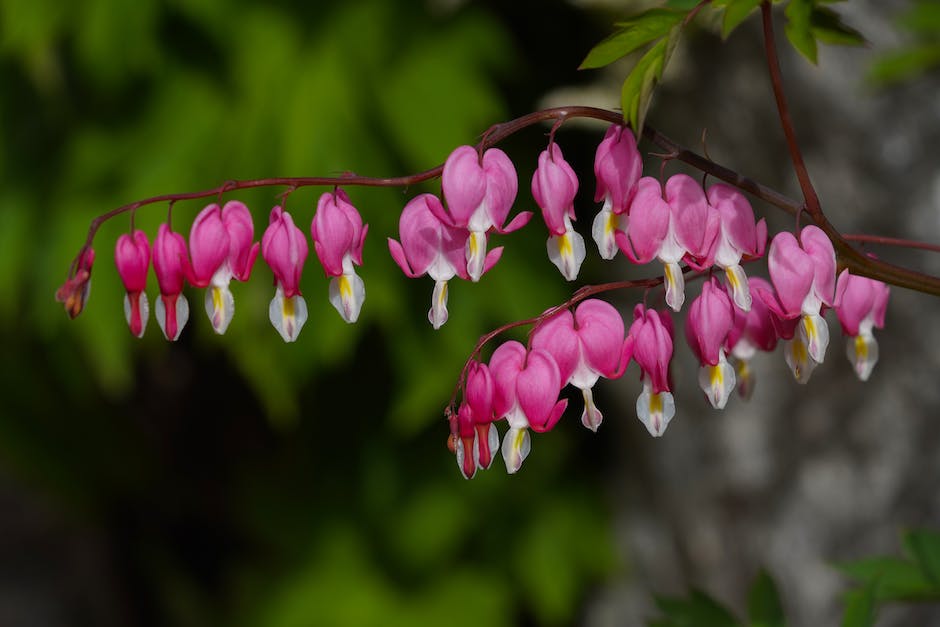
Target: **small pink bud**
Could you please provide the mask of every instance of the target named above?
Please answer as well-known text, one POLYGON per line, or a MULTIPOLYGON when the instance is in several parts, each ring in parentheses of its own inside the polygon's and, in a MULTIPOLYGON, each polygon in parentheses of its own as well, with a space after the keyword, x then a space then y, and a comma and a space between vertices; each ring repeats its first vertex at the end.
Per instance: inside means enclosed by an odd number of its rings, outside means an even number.
POLYGON ((89 246, 85 246, 80 252, 74 266, 74 274, 67 278, 66 282, 57 289, 55 297, 57 301, 63 304, 68 316, 73 319, 79 315, 83 309, 89 294, 91 272, 95 255, 94 250, 89 246))

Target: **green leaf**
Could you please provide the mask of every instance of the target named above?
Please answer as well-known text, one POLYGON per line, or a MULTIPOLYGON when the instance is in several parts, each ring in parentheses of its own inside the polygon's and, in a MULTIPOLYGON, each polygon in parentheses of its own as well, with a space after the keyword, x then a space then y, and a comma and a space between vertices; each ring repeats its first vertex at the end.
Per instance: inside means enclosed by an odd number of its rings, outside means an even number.
POLYGON ((914 77, 940 64, 940 42, 933 44, 926 44, 913 47, 886 55, 874 62, 868 72, 867 81, 876 86, 882 86, 914 77))
POLYGON ((748 614, 751 627, 784 627, 785 621, 782 607, 775 582, 766 571, 761 571, 752 585, 748 595, 748 614))
POLYGON ((918 530, 906 533, 902 540, 905 550, 917 563, 923 572, 938 588, 940 593, 940 534, 924 530, 918 530))
POLYGON ((940 5, 934 0, 920 0, 907 12, 898 20, 898 24, 910 31, 924 35, 935 35, 940 34, 940 5))
POLYGON ((932 44, 924 44, 889 54, 885 55, 873 63, 869 69, 867 79, 872 85, 881 86, 915 77, 940 64, 940 42, 932 44))
POLYGON ((728 4, 723 18, 721 35, 723 39, 727 39, 731 32, 750 15, 750 13, 760 5, 761 0, 732 0, 728 4))
POLYGON ((851 591, 846 594, 845 599, 846 604, 841 627, 873 627, 876 615, 875 592, 877 584, 871 584, 861 589, 851 591))
POLYGON ((671 30, 668 35, 651 48, 640 60, 633 69, 624 82, 621 95, 621 105, 624 117, 638 135, 642 130, 646 113, 651 99, 653 90, 662 77, 664 69, 678 42, 679 35, 681 31, 681 25, 676 25, 671 30))
POLYGON ((589 69, 603 67, 619 59, 653 41, 664 36, 685 17, 686 12, 668 9, 652 9, 626 22, 616 24, 622 29, 599 43, 591 50, 578 69, 589 69))
POLYGON ((865 45, 867 41, 861 33, 843 22, 838 14, 828 8, 816 7, 813 11, 811 17, 811 28, 812 34, 816 39, 825 43, 834 45, 855 46, 865 45))
POLYGON ((741 623, 736 620, 730 611, 706 594, 698 590, 693 590, 688 599, 676 599, 657 597, 654 602, 665 617, 650 622, 649 627, 741 627, 741 623))
POLYGON ((700 0, 668 0, 665 4, 666 7, 686 11, 688 11, 694 8, 699 4, 700 4, 700 0))
POLYGON ((792 46, 814 64, 817 64, 817 43, 812 31, 812 23, 813 5, 812 0, 791 0, 786 9, 785 14, 788 20, 785 26, 785 33, 792 46))
POLYGON ((936 599, 940 593, 936 586, 923 572, 919 566, 906 560, 892 557, 876 557, 839 565, 839 569, 852 578, 865 585, 878 584, 874 594, 877 601, 892 600, 936 599))

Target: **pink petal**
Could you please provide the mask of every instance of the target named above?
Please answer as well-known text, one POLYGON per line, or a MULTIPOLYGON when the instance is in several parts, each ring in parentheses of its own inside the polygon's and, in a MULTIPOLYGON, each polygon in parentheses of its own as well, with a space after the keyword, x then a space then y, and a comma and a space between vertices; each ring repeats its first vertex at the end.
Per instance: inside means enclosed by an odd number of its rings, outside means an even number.
POLYGON ((140 230, 134 230, 133 235, 123 234, 118 238, 115 251, 115 264, 126 290, 130 292, 142 292, 146 287, 147 274, 150 262, 150 245, 146 234, 140 230))
POLYGON ((190 236, 190 248, 192 279, 193 284, 197 287, 205 287, 209 285, 212 277, 229 255, 230 245, 229 236, 222 222, 220 206, 213 203, 204 208, 197 217, 192 226, 190 236))
POLYGON ((500 230, 508 215, 518 191, 518 177, 514 166, 509 158, 501 149, 491 148, 483 154, 482 166, 485 173, 486 189, 483 202, 489 215, 490 226, 500 230))
POLYGON ((573 210, 573 202, 578 189, 578 180, 571 166, 565 161, 560 148, 557 144, 553 144, 549 149, 543 150, 538 159, 538 166, 533 176, 531 187, 532 195, 541 209, 545 222, 551 234, 559 236, 566 232, 564 219, 567 214, 570 218, 573 210))
POLYGON ((621 367, 625 329, 623 319, 615 308, 605 301, 597 299, 589 299, 582 302, 577 308, 575 314, 575 322, 585 360, 591 368, 610 379, 621 367))
POLYGON ((516 394, 519 405, 534 431, 546 431, 560 416, 558 409, 558 394, 561 388, 559 369, 551 355, 546 350, 534 349, 528 353, 524 369, 520 371, 516 379, 516 394))
POLYGON ((531 348, 545 350, 552 356, 559 370, 559 376, 562 386, 567 382, 578 365, 581 356, 579 338, 574 328, 574 318, 569 310, 564 309, 536 326, 531 335, 531 348))
POLYGON ((725 341, 734 324, 733 306, 726 292, 714 278, 704 284, 700 296, 693 301, 688 313, 686 325, 686 336, 690 346, 702 365, 714 366, 718 364, 725 341))
POLYGON ((712 242, 708 240, 709 230, 709 216, 712 211, 700 184, 689 176, 684 174, 676 174, 669 178, 665 186, 665 197, 671 209, 677 242, 693 257, 701 258, 707 256, 708 248, 712 242))
POLYGON ((753 210, 746 197, 737 189, 722 183, 718 183, 709 187, 707 195, 708 201, 717 211, 720 217, 723 231, 733 247, 743 254, 753 255, 757 253, 758 245, 758 235, 753 210))
POLYGON ((449 212, 450 219, 444 222, 457 226, 467 226, 472 215, 483 201, 486 193, 486 178, 476 149, 470 146, 460 146, 449 155, 445 163, 442 174, 442 188, 449 212))
POLYGON ((238 201, 229 201, 223 206, 221 215, 224 228, 229 235, 230 245, 228 258, 234 277, 241 281, 248 281, 251 271, 260 249, 260 244, 252 243, 254 232, 252 217, 246 205, 238 201))
POLYGON ((615 124, 608 128, 604 138, 598 147, 595 157, 594 170, 597 181, 597 186, 594 200, 598 202, 609 196, 611 201, 611 210, 615 213, 623 213, 627 211, 638 180, 642 173, 642 160, 632 133, 627 127, 615 124))
POLYGON ((656 257, 668 232, 670 213, 669 204, 662 198, 662 187, 657 179, 650 177, 643 177, 638 181, 635 194, 629 208, 629 241, 633 248, 625 246, 618 232, 618 245, 629 258, 636 263, 647 263, 656 257))
POLYGON ((832 243, 822 230, 814 225, 808 225, 801 230, 800 243, 812 261, 814 275, 812 289, 821 302, 831 306, 834 298, 835 284, 836 259, 832 243))
POLYGON ((803 251, 793 234, 785 231, 777 234, 771 242, 768 260, 768 269, 776 294, 776 300, 782 307, 778 310, 772 302, 765 299, 765 303, 781 317, 792 318, 800 315, 803 302, 813 283, 814 271, 814 260, 803 251))
POLYGON ((503 417, 516 405, 516 379, 525 364, 526 350, 522 344, 516 341, 509 341, 500 345, 494 352, 489 361, 489 370, 494 383, 493 413, 499 418, 503 417))

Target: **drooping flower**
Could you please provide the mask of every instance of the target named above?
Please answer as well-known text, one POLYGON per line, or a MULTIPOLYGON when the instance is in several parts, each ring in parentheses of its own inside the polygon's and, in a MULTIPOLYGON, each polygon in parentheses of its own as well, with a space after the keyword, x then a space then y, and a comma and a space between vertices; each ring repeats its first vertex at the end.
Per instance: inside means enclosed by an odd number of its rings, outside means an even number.
POLYGON ((722 183, 718 183, 709 187, 707 194, 708 203, 717 211, 720 218, 720 227, 714 255, 714 264, 725 270, 735 304, 745 312, 751 308, 751 296, 748 288, 746 275, 740 264, 743 257, 753 258, 762 256, 766 245, 767 229, 765 219, 755 222, 753 210, 746 197, 733 187, 722 183))
POLYGON ((493 411, 496 417, 506 419, 509 425, 502 444, 502 452, 508 473, 516 473, 532 448, 528 428, 538 432, 544 432, 554 428, 567 406, 567 399, 558 400, 558 394, 562 386, 558 367, 551 355, 545 350, 537 349, 528 352, 520 342, 511 341, 503 344, 494 351, 488 364, 495 388, 493 411))
POLYGON ((221 208, 215 203, 206 206, 194 221, 190 235, 190 251, 192 270, 190 281, 195 287, 206 287, 205 308, 216 334, 224 334, 234 315, 234 299, 229 287, 231 280, 247 281, 259 250, 259 242, 252 243, 254 232, 251 214, 245 204, 238 201, 229 201, 221 208))
POLYGON ((603 420, 603 415, 594 403, 592 389, 600 376, 611 379, 620 378, 631 358, 633 347, 633 337, 626 338, 623 320, 614 307, 605 301, 590 298, 580 304, 573 315, 566 309, 540 323, 533 331, 531 338, 531 347, 545 350, 552 356, 559 368, 562 385, 570 383, 581 390, 584 398, 584 408, 581 418, 582 424, 595 432, 603 420))
MULTIPOLYGON (((448 281, 455 276, 469 280, 464 253, 469 234, 466 228, 449 226, 438 217, 444 211, 440 200, 432 194, 421 194, 409 201, 401 213, 399 224, 401 242, 388 238, 389 253, 408 278, 416 278, 426 274, 435 281, 431 307, 427 317, 434 328, 439 329, 447 320, 448 281)), ((486 273, 499 259, 502 253, 502 246, 487 252, 481 272, 486 273)))
POLYGON ((182 292, 186 278, 192 276, 185 238, 182 235, 171 230, 169 224, 165 223, 160 225, 152 248, 153 264, 161 294, 155 305, 155 316, 162 331, 167 340, 172 341, 177 340, 188 319, 189 313, 188 301, 182 292))
POLYGON ((329 292, 330 301, 346 322, 353 323, 357 321, 365 296, 365 288, 362 279, 356 274, 354 265, 361 265, 364 241, 368 230, 368 225, 363 225, 360 215, 342 189, 322 194, 310 227, 316 253, 327 275, 331 277, 329 292))
POLYGON ((836 288, 835 309, 846 339, 846 354, 860 380, 867 381, 878 359, 878 345, 872 331, 873 327, 883 329, 890 290, 886 283, 865 277, 850 274, 847 269, 839 275, 836 288))
MULTIPOLYGON (((700 184, 688 175, 677 174, 670 177, 665 184, 665 198, 670 207, 672 230, 675 236, 675 241, 685 252, 683 259, 688 265, 697 270, 705 270, 713 265, 716 249, 716 243, 721 224, 721 219, 717 211, 710 205, 700 184)), ((675 297, 678 307, 667 301, 675 311, 679 310, 684 299, 684 284, 681 295, 677 293, 675 297)))
POLYGON ((749 400, 757 383, 749 363, 758 350, 766 352, 773 351, 782 332, 784 339, 792 339, 797 320, 789 321, 781 321, 766 305, 763 299, 757 296, 759 289, 772 294, 774 288, 765 280, 759 277, 749 277, 747 281, 752 303, 749 311, 745 312, 737 307, 733 308, 734 324, 726 340, 726 348, 734 358, 738 392, 741 397, 749 400))
POLYGON ((701 365, 698 377, 699 385, 714 408, 723 410, 736 383, 735 370, 727 361, 725 351, 726 340, 734 325, 734 307, 725 290, 713 277, 703 284, 701 294, 692 302, 687 316, 685 330, 688 343, 701 365))
POLYGON ((464 398, 458 411, 458 436, 460 441, 455 448, 458 466, 465 478, 470 479, 477 469, 487 469, 492 463, 495 451, 499 445, 498 433, 492 422, 496 417, 493 412, 495 387, 488 368, 485 364, 473 361, 468 368, 464 389, 464 398))
POLYGON ((640 366, 642 373, 643 389, 636 403, 637 415, 652 436, 657 437, 662 435, 675 413, 675 402, 670 390, 668 370, 673 351, 673 332, 672 321, 669 314, 645 308, 641 303, 634 308, 634 320, 628 333, 634 339, 633 358, 640 366))
POLYGON ((308 254, 308 245, 303 233, 294 223, 290 214, 279 206, 275 206, 270 213, 269 224, 263 235, 261 245, 263 258, 273 272, 276 286, 276 293, 269 306, 269 317, 272 324, 286 342, 292 342, 296 340, 307 318, 307 307, 300 290, 299 284, 304 263, 308 254))
POLYGON ((460 146, 451 153, 445 163, 442 174, 442 192, 447 204, 446 211, 440 203, 430 206, 442 223, 449 226, 465 229, 469 232, 465 242, 463 269, 471 281, 478 281, 486 269, 487 255, 487 233, 491 230, 501 233, 508 233, 523 227, 531 217, 531 212, 520 212, 507 226, 505 222, 517 194, 518 178, 512 162, 504 152, 496 148, 487 149, 481 158, 475 148, 470 146, 460 146))
POLYGON ((124 301, 125 316, 132 334, 138 338, 142 337, 149 317, 149 304, 145 290, 150 260, 150 244, 145 232, 136 229, 132 234, 123 234, 117 240, 115 252, 115 264, 126 290, 124 301))
POLYGON ((55 295, 56 301, 63 304, 68 316, 73 319, 81 313, 87 300, 90 290, 90 277, 95 255, 93 248, 86 246, 81 249, 73 267, 73 272, 57 290, 55 295))
POLYGON ((595 218, 592 228, 592 233, 602 259, 613 259, 617 251, 616 232, 626 232, 630 203, 636 190, 637 183, 642 173, 642 161, 633 133, 626 126, 615 124, 609 127, 595 154, 594 170, 597 181, 595 202, 603 201, 602 208, 595 218))
POLYGON ((644 264, 658 258, 664 265, 664 272, 666 291, 666 303, 675 311, 679 311, 684 303, 684 277, 679 263, 687 252, 676 236, 676 213, 673 208, 663 197, 663 191, 660 182, 652 177, 642 177, 638 182, 630 207, 630 223, 628 232, 617 231, 615 235, 618 246, 632 262, 644 264))
POLYGON ((758 294, 769 308, 782 319, 789 320, 800 318, 799 333, 786 343, 784 354, 786 360, 798 382, 806 384, 814 368, 823 361, 829 340, 829 330, 821 311, 824 306, 832 306, 835 293, 835 278, 836 258, 831 242, 822 230, 814 225, 807 225, 801 232, 799 241, 789 232, 778 233, 771 243, 768 259, 768 269, 775 293, 758 290, 758 294))
POLYGON ((573 229, 571 222, 575 217, 573 202, 578 190, 578 178, 563 156, 560 147, 556 144, 552 144, 540 154, 537 168, 532 178, 531 190, 534 198, 541 209, 544 220, 550 234, 547 243, 547 250, 549 258, 567 280, 572 281, 576 279, 581 265, 586 255, 583 237, 573 229))

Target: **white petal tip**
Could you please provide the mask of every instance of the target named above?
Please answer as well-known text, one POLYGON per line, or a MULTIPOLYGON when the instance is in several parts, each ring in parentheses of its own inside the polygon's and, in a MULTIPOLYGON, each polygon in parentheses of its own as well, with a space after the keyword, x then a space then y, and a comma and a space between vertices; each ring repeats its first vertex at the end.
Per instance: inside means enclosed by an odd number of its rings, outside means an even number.
POLYGON ((501 449, 506 468, 508 474, 513 474, 517 472, 528 455, 531 449, 531 441, 528 429, 515 427, 508 430, 504 437, 501 449))
POLYGON ((215 333, 221 335, 225 333, 233 317, 234 311, 234 301, 233 296, 227 285, 221 286, 212 285, 206 290, 205 301, 205 309, 215 333))
POLYGON ((567 232, 559 236, 553 235, 549 237, 546 246, 549 258, 567 280, 572 281, 576 280, 583 262, 586 256, 586 251, 583 237, 571 228, 567 232))
POLYGON ((305 301, 299 294, 289 298, 285 298, 280 287, 278 287, 276 293, 269 306, 269 320, 285 342, 295 342, 307 319, 307 309, 305 301))
POLYGON ((736 382, 735 370, 726 360, 722 353, 719 363, 713 366, 709 365, 700 367, 698 378, 699 384, 713 408, 722 410, 726 405, 735 386, 736 382))
POLYGON ((365 289, 363 280, 354 272, 349 272, 332 279, 329 286, 329 300, 340 315, 346 322, 351 324, 357 322, 365 297, 365 289))
POLYGON ((675 406, 672 394, 668 392, 652 393, 649 384, 645 384, 643 391, 638 398, 636 406, 638 417, 653 437, 661 437, 675 413, 675 406))

